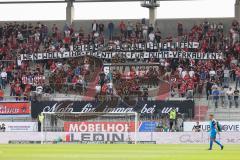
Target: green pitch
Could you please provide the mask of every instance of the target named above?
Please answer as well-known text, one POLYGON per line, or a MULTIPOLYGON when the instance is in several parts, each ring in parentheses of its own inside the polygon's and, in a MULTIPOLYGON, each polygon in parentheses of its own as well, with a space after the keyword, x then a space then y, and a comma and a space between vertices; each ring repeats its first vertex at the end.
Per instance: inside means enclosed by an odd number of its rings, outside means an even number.
POLYGON ((222 152, 216 145, 213 151, 207 151, 208 145, 145 145, 133 145, 117 144, 97 145, 93 144, 83 145, 61 144, 63 145, 57 145, 0 145, 0 160, 240 160, 240 145, 226 145, 224 150, 222 152))

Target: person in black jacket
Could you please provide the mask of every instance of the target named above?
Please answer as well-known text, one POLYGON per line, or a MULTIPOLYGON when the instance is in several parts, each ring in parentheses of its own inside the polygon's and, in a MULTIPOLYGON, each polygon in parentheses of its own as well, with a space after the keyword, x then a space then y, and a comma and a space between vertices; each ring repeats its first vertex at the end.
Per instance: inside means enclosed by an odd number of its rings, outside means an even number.
POLYGON ((236 89, 234 92, 234 97, 235 107, 238 108, 239 104, 238 99, 239 101, 239 90, 236 89))
POLYGON ((0 127, 0 131, 3 132, 5 132, 6 128, 4 122, 0 127))
POLYGON ((207 81, 206 87, 206 91, 207 99, 208 101, 209 95, 211 95, 212 91, 212 87, 213 83, 211 81, 207 81))

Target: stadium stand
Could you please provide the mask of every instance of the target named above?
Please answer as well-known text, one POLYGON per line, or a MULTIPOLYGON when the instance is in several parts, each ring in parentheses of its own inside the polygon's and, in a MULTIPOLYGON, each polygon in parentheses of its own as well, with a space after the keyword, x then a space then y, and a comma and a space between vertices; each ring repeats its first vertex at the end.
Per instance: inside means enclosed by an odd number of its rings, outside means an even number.
POLYGON ((60 99, 79 100, 89 100, 98 99, 103 96, 110 97, 117 95, 123 97, 137 97, 143 100, 151 99, 152 100, 195 99, 195 102, 203 104, 202 109, 209 105, 209 110, 205 109, 198 111, 195 118, 204 119, 207 112, 215 112, 217 108, 238 108, 239 104, 239 87, 240 69, 238 62, 240 49, 239 36, 239 24, 236 20, 229 18, 224 19, 193 19, 177 20, 163 20, 157 21, 157 27, 148 26, 147 21, 143 19, 138 21, 131 20, 121 21, 77 21, 72 25, 68 26, 65 22, 5 22, 0 24, 0 49, 1 71, 1 86, 0 97, 2 101, 56 100, 60 99), (156 43, 191 42, 199 42, 199 48, 176 48, 175 51, 211 53, 222 53, 223 58, 219 59, 206 59, 202 60, 186 59, 160 59, 156 58, 142 59, 128 59, 117 56, 119 55, 114 56, 112 60, 102 60, 88 56, 84 56, 76 58, 47 60, 27 61, 20 61, 18 57, 32 53, 47 53, 72 51, 75 45, 86 45, 93 44, 109 46, 103 50, 111 52, 119 44, 128 46, 137 43, 147 43, 150 42, 156 43), (115 65, 108 73, 104 72, 104 64, 111 63, 115 65), (144 64, 150 64, 145 67, 144 64))

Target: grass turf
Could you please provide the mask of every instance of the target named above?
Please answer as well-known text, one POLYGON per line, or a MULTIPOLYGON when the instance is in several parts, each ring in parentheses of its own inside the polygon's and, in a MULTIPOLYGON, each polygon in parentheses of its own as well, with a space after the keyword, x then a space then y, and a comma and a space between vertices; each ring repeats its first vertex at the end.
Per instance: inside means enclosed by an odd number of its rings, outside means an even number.
POLYGON ((77 145, 67 144, 60 144, 58 145, 0 145, 0 160, 240 160, 240 145, 226 145, 224 150, 222 152, 215 144, 214 150, 210 151, 207 150, 208 145, 151 145, 145 144, 141 145, 113 144, 102 145, 100 144, 77 145))

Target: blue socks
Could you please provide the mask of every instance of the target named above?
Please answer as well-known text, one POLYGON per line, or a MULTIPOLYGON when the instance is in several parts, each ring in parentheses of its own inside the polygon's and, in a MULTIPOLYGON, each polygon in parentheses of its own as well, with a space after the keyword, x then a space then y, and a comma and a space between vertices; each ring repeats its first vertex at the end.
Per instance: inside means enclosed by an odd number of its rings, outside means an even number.
POLYGON ((213 140, 210 140, 210 149, 212 149, 213 144, 213 140))
POLYGON ((222 146, 222 145, 219 141, 215 140, 210 140, 210 149, 212 149, 213 143, 214 142, 220 146, 221 148, 222 146))
POLYGON ((222 147, 222 145, 219 141, 215 140, 216 143, 221 147, 222 147))

